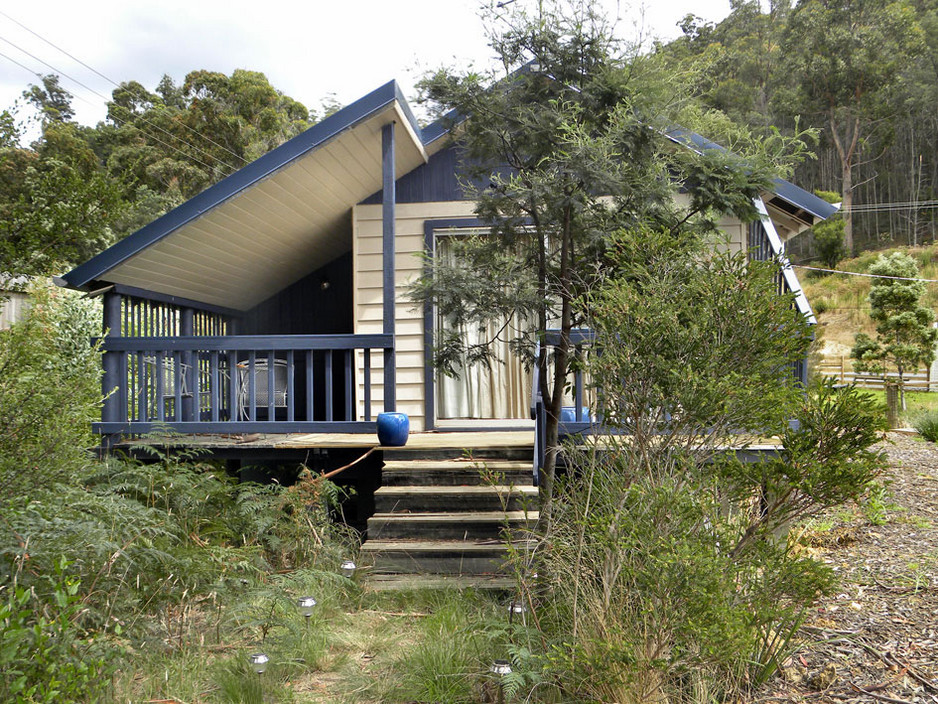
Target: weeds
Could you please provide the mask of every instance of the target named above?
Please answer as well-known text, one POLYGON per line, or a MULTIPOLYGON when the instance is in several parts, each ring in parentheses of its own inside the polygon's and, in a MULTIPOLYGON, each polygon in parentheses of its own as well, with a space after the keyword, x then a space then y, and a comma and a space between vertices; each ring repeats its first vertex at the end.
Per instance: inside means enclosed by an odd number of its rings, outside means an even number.
POLYGON ((927 440, 934 443, 938 441, 938 410, 927 410, 916 416, 912 421, 912 425, 919 434, 927 440))

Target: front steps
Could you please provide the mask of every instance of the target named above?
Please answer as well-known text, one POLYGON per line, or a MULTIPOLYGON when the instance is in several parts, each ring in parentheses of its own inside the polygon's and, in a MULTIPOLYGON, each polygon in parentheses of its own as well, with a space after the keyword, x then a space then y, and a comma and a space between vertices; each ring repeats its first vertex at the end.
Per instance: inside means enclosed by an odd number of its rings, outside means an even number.
POLYGON ((518 446, 474 450, 470 460, 458 449, 410 450, 406 448, 386 450, 381 488, 375 492, 375 515, 368 520, 367 539, 362 546, 362 556, 373 563, 369 585, 375 589, 411 588, 455 584, 463 586, 510 588, 512 581, 506 566, 510 538, 513 549, 522 550, 529 546, 530 532, 537 520, 537 490, 532 481, 532 446, 520 437, 518 446))

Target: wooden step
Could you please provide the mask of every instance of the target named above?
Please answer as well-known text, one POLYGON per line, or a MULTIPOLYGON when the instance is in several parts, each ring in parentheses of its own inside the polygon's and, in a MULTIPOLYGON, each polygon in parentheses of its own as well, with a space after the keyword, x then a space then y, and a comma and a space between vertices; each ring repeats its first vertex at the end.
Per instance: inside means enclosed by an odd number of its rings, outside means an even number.
POLYGON ((475 461, 484 460, 504 460, 532 462, 533 456, 533 442, 521 440, 516 444, 491 447, 471 447, 467 434, 467 449, 455 447, 436 448, 430 447, 416 447, 382 448, 384 462, 406 460, 463 460, 470 459, 475 461))
POLYGON ((408 591, 424 589, 441 590, 461 590, 468 589, 512 592, 517 589, 515 578, 498 575, 442 575, 420 574, 375 574, 369 576, 365 584, 366 591, 408 591))
POLYGON ((535 524, 539 515, 537 511, 484 511, 478 512, 400 513, 378 513, 368 519, 367 540, 409 539, 434 540, 461 540, 498 539, 507 532, 514 538, 523 537, 535 524))
MULTIPOLYGON (((505 574, 510 547, 502 541, 480 541, 444 540, 435 541, 413 540, 369 540, 362 547, 362 555, 365 561, 371 560, 373 565, 371 574, 439 574, 462 575, 505 574)), ((530 546, 525 540, 513 543, 513 549, 524 550, 530 546)))
POLYGON ((424 486, 428 485, 447 486, 472 485, 484 483, 486 477, 494 477, 499 484, 528 485, 533 484, 532 461, 529 457, 526 461, 506 460, 386 460, 382 472, 382 486, 424 486))
POLYGON ((375 508, 378 513, 445 512, 517 511, 536 507, 538 488, 531 486, 483 485, 467 486, 432 486, 383 486, 375 492, 375 508))

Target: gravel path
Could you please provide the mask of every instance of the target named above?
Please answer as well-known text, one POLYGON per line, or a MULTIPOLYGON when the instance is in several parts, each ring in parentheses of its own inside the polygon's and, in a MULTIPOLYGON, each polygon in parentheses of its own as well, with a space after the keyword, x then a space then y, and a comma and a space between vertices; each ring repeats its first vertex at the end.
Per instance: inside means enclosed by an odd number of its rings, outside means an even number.
POLYGON ((890 470, 882 477, 883 491, 874 491, 872 499, 859 506, 833 512, 805 531, 800 540, 810 552, 832 566, 842 576, 838 593, 825 599, 811 612, 802 631, 804 641, 797 654, 786 664, 781 675, 755 696, 754 702, 879 702, 938 704, 938 446, 907 435, 891 432, 883 446, 890 459, 890 470))

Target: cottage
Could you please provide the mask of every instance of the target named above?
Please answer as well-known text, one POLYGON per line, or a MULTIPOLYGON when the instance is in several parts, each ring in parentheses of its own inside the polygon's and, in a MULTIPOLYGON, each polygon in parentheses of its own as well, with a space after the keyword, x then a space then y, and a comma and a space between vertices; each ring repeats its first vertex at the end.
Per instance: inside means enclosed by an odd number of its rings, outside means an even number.
MULTIPOLYGON (((533 446, 529 375, 517 364, 496 365, 490 375, 453 381, 435 374, 430 349, 435 321, 432 311, 417 311, 402 293, 421 268, 420 252, 445 250, 448 236, 480 226, 457 178, 455 153, 440 122, 421 129, 395 81, 349 105, 63 276, 69 287, 104 295, 104 386, 109 394, 95 428, 107 444, 164 427, 182 434, 230 438, 212 445, 217 455, 248 463, 261 456, 256 444, 240 442, 244 434, 265 433, 264 458, 278 459, 374 445, 375 419, 379 412, 394 410, 408 414, 415 439, 433 429, 437 445, 444 430, 514 431, 513 437, 459 435, 452 449, 474 446, 482 453, 499 444, 510 449, 500 460, 518 463, 517 447, 533 446)), ((781 179, 759 204, 762 220, 748 225, 727 218, 721 224, 732 246, 764 258, 779 254, 788 238, 835 212, 831 205, 781 179)), ((697 135, 677 131, 670 138, 695 150, 716 147, 697 135)), ((791 269, 784 271, 784 288, 801 291, 791 269)))

